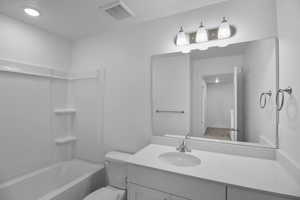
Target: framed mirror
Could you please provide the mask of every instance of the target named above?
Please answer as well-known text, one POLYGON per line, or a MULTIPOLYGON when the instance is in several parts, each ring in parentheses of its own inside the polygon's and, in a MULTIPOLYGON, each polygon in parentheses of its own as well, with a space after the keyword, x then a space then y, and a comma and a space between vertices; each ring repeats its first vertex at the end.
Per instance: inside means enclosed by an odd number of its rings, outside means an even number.
POLYGON ((212 47, 205 51, 193 51, 187 54, 179 53, 175 53, 156 55, 152 56, 151 61, 152 99, 152 119, 153 135, 157 136, 176 137, 182 138, 186 137, 197 140, 205 140, 243 144, 251 143, 273 147, 277 147, 277 112, 275 102, 275 93, 278 87, 278 56, 277 54, 278 42, 276 38, 269 38, 261 40, 233 44, 225 47, 212 47))

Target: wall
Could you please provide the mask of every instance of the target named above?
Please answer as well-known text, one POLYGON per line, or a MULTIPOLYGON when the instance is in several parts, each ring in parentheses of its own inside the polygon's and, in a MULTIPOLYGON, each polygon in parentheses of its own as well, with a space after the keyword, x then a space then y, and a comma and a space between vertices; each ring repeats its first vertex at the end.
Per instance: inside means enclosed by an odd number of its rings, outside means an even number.
POLYGON ((247 141, 256 143, 259 142, 265 142, 274 145, 276 144, 276 118, 275 97, 275 93, 277 86, 276 78, 277 70, 276 47, 276 40, 272 39, 263 40, 251 42, 246 49, 244 55, 243 79, 244 103, 243 112, 245 139, 247 141), (266 107, 262 110, 259 106, 259 96, 261 92, 266 92, 270 90, 272 91, 272 96, 267 101, 266 107))
POLYGON ((223 16, 227 16, 232 24, 237 27, 237 35, 228 41, 233 43, 267 37, 271 36, 276 34, 275 2, 272 0, 254 0, 250 1, 242 0, 232 0, 202 8, 186 13, 149 22, 144 23, 138 26, 113 32, 106 33, 78 41, 74 44, 73 53, 72 66, 74 70, 92 68, 100 66, 106 69, 104 112, 104 130, 105 152, 112 149, 133 152, 139 149, 149 142, 150 137, 152 133, 151 124, 150 93, 150 58, 152 55, 177 51, 173 41, 174 36, 182 24, 186 30, 194 30, 199 24, 199 20, 203 19, 207 26, 212 27, 219 25, 220 21, 223 16))
POLYGON ((0 37, 0 59, 11 60, 31 64, 42 66, 53 67, 59 69, 66 69, 70 67, 71 59, 71 42, 42 30, 15 20, 0 14, 0 24, 1 28, 0 37))
POLYGON ((73 133, 77 138, 75 149, 75 154, 77 158, 94 162, 101 162, 104 155, 103 140, 103 94, 104 96, 103 88, 104 84, 103 75, 103 71, 99 71, 98 77, 89 79, 75 80, 69 83, 69 103, 76 108, 77 112, 73 122, 73 133))
MULTIPOLYGON (((65 151, 56 147, 53 141, 57 134, 65 132, 64 126, 57 127, 54 134, 51 129, 59 125, 52 121, 53 111, 53 106, 57 106, 64 105, 66 101, 64 94, 66 93, 66 82, 62 81, 52 81, 47 78, 39 78, 32 76, 18 75, 14 73, 8 73, 0 72, 0 96, 1 100, 0 105, 0 117, 1 121, 0 132, 0 156, 1 160, 0 171, 0 183, 7 180, 20 175, 48 165, 56 161, 66 158, 65 151)), ((59 69, 68 69, 71 59, 71 46, 70 42, 33 27, 14 20, 0 14, 0 59, 11 60, 59 69)))
POLYGON ((153 103, 152 112, 153 134, 162 136, 166 134, 187 135, 190 131, 190 119, 191 115, 190 110, 190 83, 191 85, 190 56, 187 54, 165 54, 167 55, 153 56, 151 61, 152 75, 152 97, 153 103), (184 111, 184 113, 168 113, 156 112, 157 110, 168 111, 184 111))
POLYGON ((294 20, 300 18, 300 1, 296 0, 277 0, 278 34, 279 32, 279 56, 280 68, 279 72, 280 88, 285 88, 290 85, 293 89, 293 95, 287 97, 285 106, 280 113, 279 124, 279 140, 280 148, 284 154, 286 154, 290 159, 295 161, 300 167, 300 149, 299 145, 300 137, 300 108, 300 81, 299 76, 300 72, 299 63, 300 41, 299 34, 300 36, 300 24, 299 20, 294 20))

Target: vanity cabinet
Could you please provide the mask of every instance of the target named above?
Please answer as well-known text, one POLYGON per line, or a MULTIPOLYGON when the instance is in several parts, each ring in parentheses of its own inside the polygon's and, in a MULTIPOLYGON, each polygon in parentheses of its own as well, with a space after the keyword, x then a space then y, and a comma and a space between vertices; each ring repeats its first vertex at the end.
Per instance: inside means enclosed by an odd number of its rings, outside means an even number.
POLYGON ((191 177, 187 176, 169 172, 130 164, 128 167, 128 200, 182 200, 186 199, 191 200, 226 200, 226 185, 191 177))
POLYGON ((169 172, 169 171, 158 170, 151 168, 130 164, 128 165, 128 200, 296 200, 300 198, 287 197, 270 193, 238 187, 228 185, 183 175, 169 172))

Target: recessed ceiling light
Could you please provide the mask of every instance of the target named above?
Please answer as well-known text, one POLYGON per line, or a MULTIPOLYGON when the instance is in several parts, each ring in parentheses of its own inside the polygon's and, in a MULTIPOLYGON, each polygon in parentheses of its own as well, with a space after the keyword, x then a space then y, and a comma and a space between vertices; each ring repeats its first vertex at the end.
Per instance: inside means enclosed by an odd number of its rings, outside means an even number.
POLYGON ((38 10, 31 8, 24 8, 24 12, 28 15, 31 16, 36 17, 40 16, 40 12, 38 10))

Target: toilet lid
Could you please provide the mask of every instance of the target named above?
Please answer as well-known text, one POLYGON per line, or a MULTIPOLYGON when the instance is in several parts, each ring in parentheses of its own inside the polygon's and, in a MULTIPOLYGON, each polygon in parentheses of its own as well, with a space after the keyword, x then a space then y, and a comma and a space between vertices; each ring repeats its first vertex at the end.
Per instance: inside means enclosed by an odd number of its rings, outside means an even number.
POLYGON ((122 200, 124 198, 125 192, 124 190, 120 190, 115 188, 109 187, 105 187, 100 189, 99 189, 87 196, 84 200, 122 200))

